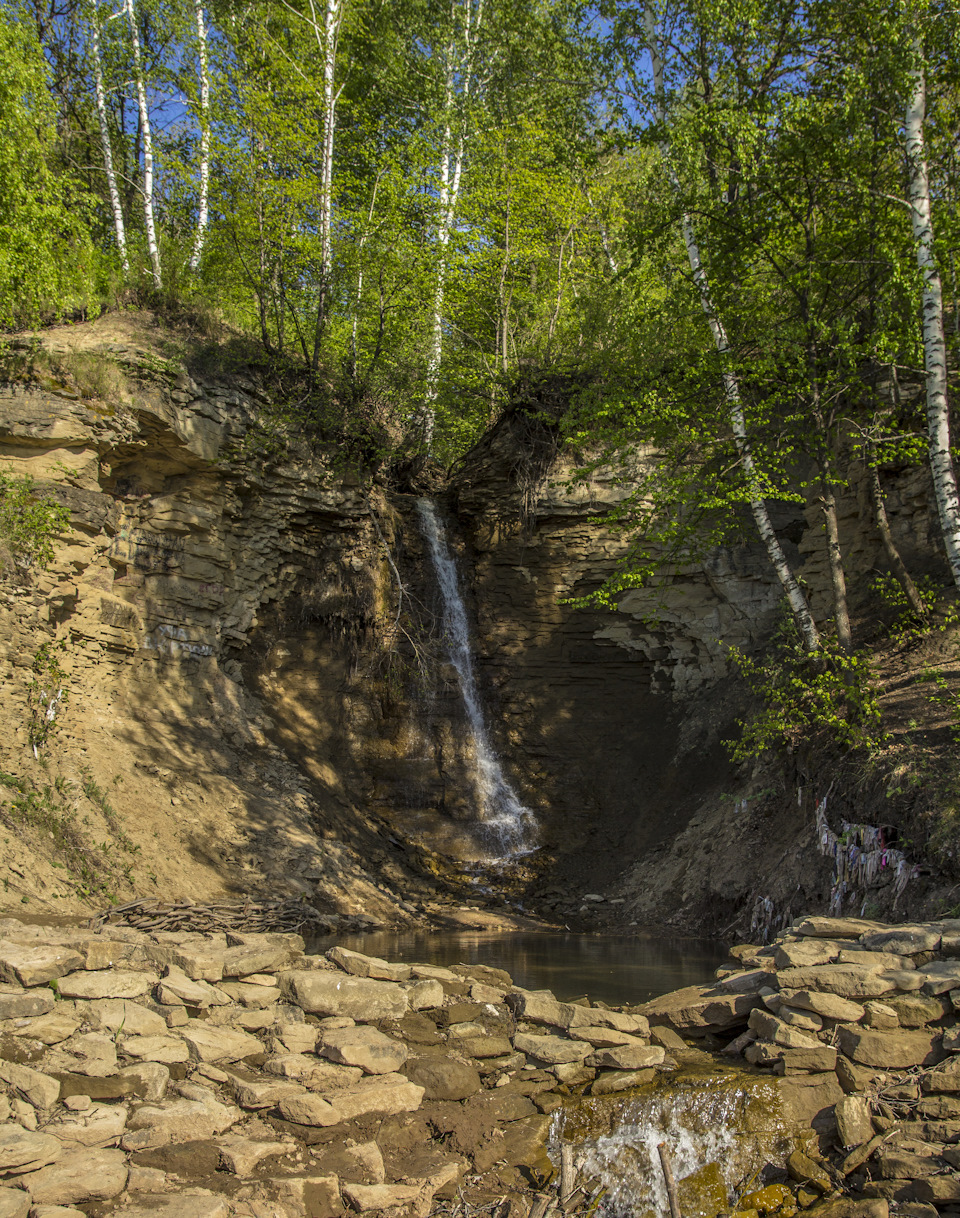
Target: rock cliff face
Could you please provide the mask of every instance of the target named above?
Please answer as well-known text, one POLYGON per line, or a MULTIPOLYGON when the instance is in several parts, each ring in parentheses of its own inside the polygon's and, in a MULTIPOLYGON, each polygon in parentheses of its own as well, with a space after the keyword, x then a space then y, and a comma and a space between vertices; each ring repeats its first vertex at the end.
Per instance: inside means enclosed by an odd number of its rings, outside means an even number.
MULTIPOLYGON (((564 919, 589 912, 571 894, 593 891, 623 903, 619 909, 605 904, 607 924, 659 920, 670 910, 687 926, 719 930, 770 889, 773 876, 805 893, 813 909, 827 898, 826 867, 810 858, 814 831, 811 810, 797 811, 794 791, 778 811, 776 826, 730 815, 736 802, 767 783, 732 769, 721 742, 735 733, 743 695, 726 659, 724 644, 752 651, 776 626, 780 593, 764 553, 746 527, 741 543, 716 549, 700 565, 675 570, 666 586, 628 591, 611 612, 566 604, 601 585, 624 554, 628 542, 601 524, 622 493, 612 474, 575 484, 572 460, 561 453, 532 489, 519 456, 530 443, 530 418, 509 414, 468 456, 453 480, 451 503, 473 561, 470 569, 477 610, 479 661, 522 792, 544 817, 553 880, 537 890, 545 905, 564 919)), ((931 490, 923 472, 885 476, 884 489, 894 537, 912 571, 940 573, 931 490)), ((885 566, 863 473, 853 468, 849 493, 840 500, 841 537, 854 611, 867 602, 871 577, 885 566)), ((832 614, 820 511, 779 505, 774 520, 785 549, 804 580, 820 621, 832 614)))
POLYGON ((324 759, 325 741, 313 740, 315 767, 305 775, 271 738, 273 723, 243 681, 241 661, 250 660, 259 619, 298 600, 330 639, 344 623, 361 634, 375 616, 380 572, 369 501, 355 480, 304 454, 267 461, 259 446, 260 390, 243 376, 191 376, 178 358, 164 354, 169 335, 138 318, 68 335, 123 372, 123 390, 110 406, 46 375, 24 375, 0 389, 0 457, 4 471, 30 475, 70 512, 70 528, 49 571, 21 582, 9 561, 0 613, 0 673, 3 685, 2 769, 15 796, 6 824, 13 830, 0 879, 10 900, 74 903, 80 895, 102 905, 107 893, 203 898, 215 894, 302 892, 328 901, 341 912, 396 916, 399 896, 367 868, 375 832, 324 759), (31 753, 31 720, 51 678, 63 689, 45 750, 57 772, 42 773, 31 753), (60 676, 44 667, 42 647, 56 646, 60 676), (55 846, 36 840, 48 820, 55 846))
MULTIPOLYGON (((437 594, 412 496, 372 487, 265 423, 266 391, 250 371, 202 371, 168 332, 140 316, 102 321, 45 338, 59 369, 83 357, 106 362, 119 379, 111 395, 22 365, 0 391, 0 470, 32 475, 71 515, 50 570, 21 577, 8 561, 0 596, 0 768, 12 796, 4 816, 11 854, 0 866, 7 900, 63 908, 106 896, 302 893, 342 914, 402 919, 460 869, 468 891, 483 891, 474 863, 485 853, 474 832, 473 759, 456 682, 447 662, 437 594), (32 755, 40 720, 48 743, 32 755)), ((540 851, 498 881, 564 920, 583 915, 582 893, 605 894, 608 925, 659 918, 665 909, 716 906, 714 920, 756 896, 777 858, 734 841, 718 869, 694 847, 729 821, 727 798, 745 793, 722 748, 740 705, 720 641, 750 649, 773 628, 779 597, 762 552, 748 540, 717 550, 699 567, 675 571, 668 586, 627 592, 615 613, 570 605, 610 575, 630 543, 601 523, 623 492, 611 473, 572 485, 570 461, 530 462, 530 419, 509 414, 461 464, 440 497, 475 628, 478 676, 491 732, 511 782, 540 821, 540 851)), ((907 560, 936 563, 926 484, 916 476, 891 481, 887 508, 907 560)), ((823 617, 829 613, 820 521, 784 506, 777 523, 823 617)), ((866 493, 855 480, 842 506, 843 542, 856 595, 880 556, 866 493)), ((796 817, 776 851, 810 836, 809 818, 796 817)))

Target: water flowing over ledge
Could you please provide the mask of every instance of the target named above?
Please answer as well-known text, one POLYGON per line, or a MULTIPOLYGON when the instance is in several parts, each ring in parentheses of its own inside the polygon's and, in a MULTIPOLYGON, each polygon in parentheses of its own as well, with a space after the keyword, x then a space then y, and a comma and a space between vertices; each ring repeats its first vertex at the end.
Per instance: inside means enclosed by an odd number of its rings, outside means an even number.
POLYGON ((474 758, 474 780, 477 802, 477 831, 495 858, 508 859, 529 853, 536 848, 536 823, 532 811, 523 805, 503 772, 499 758, 490 740, 474 675, 471 639, 455 563, 447 542, 446 533, 432 501, 423 497, 417 501, 418 517, 442 598, 443 608, 443 630, 448 660, 454 669, 467 717, 474 758))

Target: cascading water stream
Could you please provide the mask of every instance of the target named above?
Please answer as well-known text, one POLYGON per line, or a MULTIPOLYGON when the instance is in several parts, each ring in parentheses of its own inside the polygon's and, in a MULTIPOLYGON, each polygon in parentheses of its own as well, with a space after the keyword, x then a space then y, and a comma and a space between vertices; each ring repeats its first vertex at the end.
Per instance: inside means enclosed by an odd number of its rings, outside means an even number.
MULTIPOLYGON (((783 1127, 779 1092, 769 1079, 738 1080, 720 1076, 674 1085, 667 1083, 640 1098, 625 1101, 609 1133, 584 1137, 583 1124, 590 1125, 588 1100, 583 1111, 562 1110, 555 1118, 551 1134, 551 1157, 558 1161, 560 1144, 571 1141, 577 1148, 577 1163, 585 1179, 594 1179, 604 1187, 597 1213, 603 1218, 632 1218, 636 1215, 667 1216, 670 1212, 657 1149, 661 1142, 667 1145, 678 1182, 714 1164, 719 1184, 729 1199, 745 1181, 754 1179, 765 1164, 781 1160, 788 1141, 783 1127)), ((700 1213, 700 1206, 691 1198, 689 1208, 700 1213)), ((710 1188, 708 1175, 700 1187, 710 1188)))
POLYGON ((495 854, 501 858, 512 858, 532 851, 536 825, 533 813, 522 804, 503 772, 499 759, 491 743, 484 718, 474 673, 471 640, 455 564, 433 501, 424 498, 418 500, 417 509, 423 535, 437 579, 443 605, 443 627, 449 661, 455 672, 467 719, 473 749, 478 820, 477 827, 495 854))

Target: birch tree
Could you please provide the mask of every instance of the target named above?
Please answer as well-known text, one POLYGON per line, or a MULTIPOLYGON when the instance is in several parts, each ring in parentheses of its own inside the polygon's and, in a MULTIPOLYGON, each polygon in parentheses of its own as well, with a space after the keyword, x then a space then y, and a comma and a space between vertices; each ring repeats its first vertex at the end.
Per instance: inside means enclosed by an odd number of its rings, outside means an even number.
MULTIPOLYGON (((774 529, 763 493, 763 479, 757 467, 749 435, 738 379, 732 365, 732 352, 726 329, 715 305, 690 213, 684 209, 681 215, 681 230, 691 272, 722 368, 722 380, 729 421, 747 488, 751 513, 771 564, 783 589, 808 652, 816 652, 820 646, 819 633, 805 595, 792 570, 774 529)), ((661 151, 671 188, 678 198, 682 197, 679 179, 673 164, 668 133, 664 67, 657 20, 653 5, 647 0, 644 9, 644 28, 652 65, 656 120, 662 131, 661 151)))
POLYGON ((336 82, 337 58, 344 12, 344 0, 321 0, 324 9, 318 16, 316 0, 308 0, 309 15, 294 8, 285 0, 285 7, 306 21, 313 34, 322 65, 322 144, 318 198, 318 233, 320 244, 320 269, 311 366, 314 374, 318 368, 322 341, 329 314, 333 267, 333 193, 335 136, 337 120, 337 108, 344 85, 336 82))
POLYGON ((199 81, 199 100, 200 148, 198 214, 195 240, 189 264, 190 270, 196 274, 200 265, 209 218, 210 134, 210 94, 208 48, 203 0, 194 0, 195 20, 198 43, 199 81))
POLYGON ((127 16, 130 33, 133 56, 134 77, 141 127, 143 151, 143 179, 142 194, 144 210, 146 239, 154 283, 158 290, 162 290, 162 274, 154 211, 154 166, 153 143, 147 94, 137 22, 133 0, 124 0, 124 10, 127 16))
POLYGON ((925 122, 927 102, 926 73, 923 40, 917 35, 912 43, 913 61, 910 70, 904 129, 908 196, 917 264, 922 278, 922 325, 926 398, 928 453, 940 523, 950 569, 955 583, 960 589, 960 502, 950 445, 950 428, 942 287, 939 268, 934 248, 934 231, 925 140, 925 122))
POLYGON ((96 0, 92 0, 89 13, 90 48, 94 72, 95 98, 104 162, 104 166, 114 223, 117 245, 124 274, 130 274, 123 211, 114 167, 108 118, 100 42, 100 31, 96 0))
POLYGON ((458 212, 465 151, 467 146, 470 102, 477 85, 477 50, 484 14, 484 0, 451 0, 450 31, 444 54, 442 129, 439 154, 436 241, 438 254, 429 333, 429 345, 425 371, 424 402, 418 423, 424 448, 429 453, 433 445, 436 417, 436 404, 443 353, 443 327, 445 296, 449 269, 450 243, 458 212))

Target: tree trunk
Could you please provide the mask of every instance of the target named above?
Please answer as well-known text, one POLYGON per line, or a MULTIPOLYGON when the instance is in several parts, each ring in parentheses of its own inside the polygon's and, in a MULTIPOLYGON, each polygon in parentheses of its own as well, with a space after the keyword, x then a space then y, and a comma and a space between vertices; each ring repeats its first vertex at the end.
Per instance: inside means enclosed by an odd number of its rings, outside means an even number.
POLYGON ((363 254, 364 247, 370 232, 375 212, 376 200, 383 169, 378 170, 373 187, 366 225, 358 243, 357 252, 358 264, 356 288, 351 330, 351 378, 356 392, 359 382, 358 328, 362 301, 364 277, 363 254))
POLYGON ((902 587, 911 610, 925 623, 928 619, 928 612, 916 586, 904 564, 892 536, 881 485, 876 455, 875 445, 871 441, 867 448, 867 469, 869 485, 876 523, 892 573, 902 587))
POLYGON ((473 64, 476 41, 483 14, 482 0, 474 13, 473 0, 451 0, 451 21, 455 22, 457 4, 462 2, 464 15, 464 49, 462 59, 456 61, 455 28, 447 48, 444 99, 444 130, 440 159, 439 215, 437 229, 437 239, 439 252, 433 306, 430 347, 426 366, 424 403, 416 423, 426 452, 431 452, 435 427, 435 406, 439 385, 443 346, 443 314, 449 258, 449 245, 457 213, 466 140, 465 118, 461 119, 459 135, 454 135, 454 110, 457 78, 462 76, 461 95, 468 102, 473 86, 473 64))
POLYGON ((147 243, 154 282, 157 289, 162 289, 162 275, 154 215, 153 182, 153 155, 152 138, 139 39, 134 8, 134 0, 124 0, 130 30, 134 62, 134 71, 143 144, 143 195, 147 243))
POLYGON ((342 0, 326 0, 322 32, 311 0, 313 26, 324 64, 323 109, 323 143, 320 180, 319 221, 321 249, 321 270, 312 361, 312 369, 315 374, 319 365, 321 343, 328 315, 332 272, 332 187, 337 103, 340 94, 335 88, 336 60, 343 12, 342 0))
POLYGON ((827 554, 832 587, 837 641, 842 651, 849 654, 853 648, 844 569, 839 534, 836 499, 831 477, 831 464, 827 457, 821 460, 821 505, 824 516, 827 554))
POLYGON ((124 273, 129 274, 129 268, 123 211, 113 162, 101 57, 98 16, 94 0, 90 16, 90 37, 93 62, 96 104, 108 189, 114 220, 117 244, 124 273))
POLYGON ((435 425, 435 404, 438 391, 443 345, 442 327, 449 244, 458 204, 464 145, 462 134, 455 148, 452 124, 453 91, 455 74, 452 45, 448 56, 445 103, 447 112, 440 161, 439 215, 437 233, 439 253, 435 285, 431 329, 431 341, 426 370, 424 404, 420 427, 424 448, 429 453, 432 448, 435 425))
POLYGON ((191 271, 195 273, 199 269, 208 223, 209 176, 210 170, 209 80, 207 35, 202 0, 195 0, 195 15, 199 48, 200 90, 200 111, 199 115, 201 131, 200 152, 200 186, 196 237, 189 265, 191 271))
MULTIPOLYGON (((725 329, 714 307, 708 279, 702 261, 690 215, 684 211, 682 218, 683 237, 693 278, 700 295, 701 304, 724 368, 722 375, 729 420, 748 489, 751 512, 771 563, 784 591, 807 650, 814 653, 820 646, 819 633, 805 596, 791 568, 773 527, 765 500, 759 490, 760 483, 749 439, 737 377, 730 367, 730 345, 725 329)), ((665 130, 666 102, 663 69, 655 14, 648 0, 644 12, 644 24, 652 60, 658 121, 665 130)), ((680 184, 672 164, 667 137, 664 132, 661 150, 672 187, 680 195, 680 184)))
POLYGON ((954 467, 950 451, 949 407, 947 392, 947 371, 941 279, 935 256, 930 191, 925 151, 924 128, 926 96, 922 43, 917 39, 913 47, 916 64, 911 74, 912 88, 906 111, 905 129, 909 203, 917 261, 923 279, 922 322, 926 384, 928 452, 945 549, 954 581, 960 588, 960 504, 954 467))

